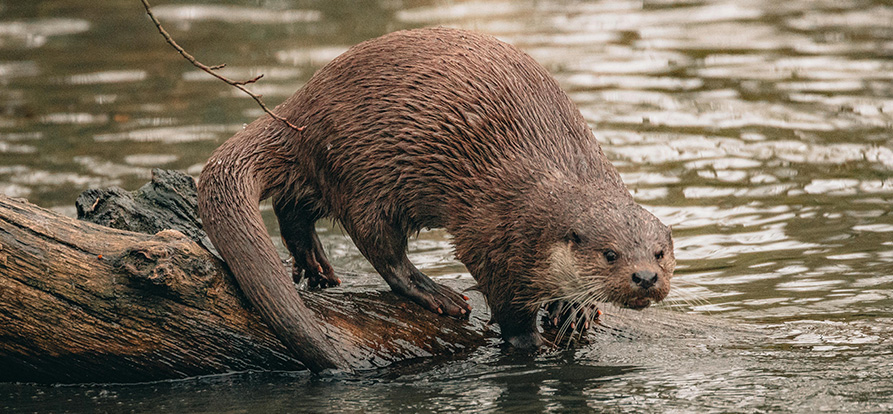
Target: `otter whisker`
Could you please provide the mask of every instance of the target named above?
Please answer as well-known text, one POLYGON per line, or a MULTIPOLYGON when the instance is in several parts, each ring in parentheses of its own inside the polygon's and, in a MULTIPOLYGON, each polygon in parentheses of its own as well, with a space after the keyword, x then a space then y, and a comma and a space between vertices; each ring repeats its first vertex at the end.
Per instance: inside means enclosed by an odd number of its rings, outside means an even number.
MULTIPOLYGON (((556 344, 560 344, 564 336, 568 332, 569 328, 573 334, 573 328, 571 328, 574 318, 572 317, 568 318, 563 322, 556 335, 555 342, 556 344)), ((571 333, 571 338, 573 336, 571 333)))
POLYGON ((588 328, 589 319, 593 317, 585 311, 591 307, 592 303, 585 303, 570 305, 572 312, 570 318, 566 319, 556 334, 555 343, 559 345, 567 334, 567 345, 569 346, 574 344, 578 338, 582 338, 588 328))
MULTIPOLYGON (((709 301, 704 297, 696 293, 698 292, 688 289, 680 289, 678 288, 673 290, 673 296, 669 301, 681 301, 686 307, 691 308, 708 305, 709 301)), ((676 285, 689 286, 704 289, 696 283, 689 281, 679 280, 676 285)))
POLYGON ((569 289, 562 289, 546 298, 541 298, 534 303, 535 306, 546 306, 552 303, 561 301, 572 302, 577 302, 583 299, 595 296, 603 297, 605 289, 602 282, 603 278, 592 278, 579 285, 579 280, 569 289))

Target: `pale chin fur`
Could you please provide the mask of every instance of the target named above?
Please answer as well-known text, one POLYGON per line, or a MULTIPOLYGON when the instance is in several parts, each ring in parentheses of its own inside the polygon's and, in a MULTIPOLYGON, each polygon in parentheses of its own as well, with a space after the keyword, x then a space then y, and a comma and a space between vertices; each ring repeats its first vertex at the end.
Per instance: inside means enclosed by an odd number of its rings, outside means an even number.
POLYGON ((582 286, 579 272, 574 255, 568 242, 560 242, 552 246, 548 259, 548 266, 545 270, 545 274, 539 276, 534 281, 537 299, 531 305, 536 308, 543 305, 563 300, 570 300, 578 295, 582 286))
POLYGON ((569 243, 568 242, 558 243, 552 247, 549 259, 549 264, 548 271, 553 278, 567 283, 557 284, 557 291, 555 296, 565 296, 573 293, 575 288, 579 283, 580 276, 577 267, 575 258, 569 243))

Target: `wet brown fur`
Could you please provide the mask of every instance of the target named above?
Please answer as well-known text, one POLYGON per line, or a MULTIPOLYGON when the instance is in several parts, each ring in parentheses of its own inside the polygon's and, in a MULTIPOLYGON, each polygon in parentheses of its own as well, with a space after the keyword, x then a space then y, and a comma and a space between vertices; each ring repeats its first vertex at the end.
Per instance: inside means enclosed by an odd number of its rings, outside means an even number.
MULTIPOLYGON (((344 363, 327 351, 331 340, 307 318, 299 297, 272 285, 280 284, 294 291, 260 220, 256 202, 271 196, 287 243, 305 271, 321 270, 323 280, 332 276, 312 224, 323 216, 337 219, 362 252, 398 292, 419 288, 421 293, 403 292, 428 308, 459 316, 469 309, 456 292, 428 282, 405 258, 407 236, 423 228, 445 228, 454 238, 455 254, 477 281, 507 339, 522 338, 517 345, 537 345, 536 315, 529 298, 543 299, 534 280, 546 277, 553 245, 563 244, 572 249, 579 272, 616 275, 616 271, 598 261, 604 251, 595 248, 594 242, 616 243, 618 251, 646 243, 647 254, 633 253, 625 272, 645 261, 659 243, 672 260, 672 246, 668 229, 633 201, 615 168, 609 163, 579 111, 544 68, 520 50, 488 36, 460 30, 439 28, 397 32, 357 45, 318 71, 305 87, 275 109, 278 114, 305 128, 301 133, 263 116, 223 144, 210 158, 200 179, 200 211, 211 239, 224 256, 248 296, 287 344, 306 359, 319 359, 319 369, 344 363), (403 277, 411 281, 405 287, 392 280, 403 277)), ((667 293, 672 267, 663 266, 660 291, 646 294, 658 301, 667 293)), ((616 291, 633 297, 627 274, 604 282, 618 284, 616 291)), ((606 300, 624 300, 620 295, 606 300)))

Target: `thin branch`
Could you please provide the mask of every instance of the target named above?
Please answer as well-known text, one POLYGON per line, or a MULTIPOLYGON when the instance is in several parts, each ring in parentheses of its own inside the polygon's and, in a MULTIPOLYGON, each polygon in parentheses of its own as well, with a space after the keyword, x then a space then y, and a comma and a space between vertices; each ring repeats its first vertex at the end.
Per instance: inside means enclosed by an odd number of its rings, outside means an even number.
POLYGON ((247 89, 245 85, 254 83, 264 76, 263 74, 259 75, 254 78, 242 81, 237 81, 218 74, 214 70, 224 68, 225 64, 216 65, 210 67, 200 62, 174 41, 170 35, 162 26, 160 22, 151 11, 151 7, 147 0, 141 0, 148 15, 168 44, 170 44, 176 51, 193 65, 226 83, 240 90, 248 95, 257 102, 262 109, 273 118, 284 123, 289 127, 299 132, 304 130, 305 126, 299 127, 293 124, 285 118, 275 113, 265 105, 260 96, 247 89))

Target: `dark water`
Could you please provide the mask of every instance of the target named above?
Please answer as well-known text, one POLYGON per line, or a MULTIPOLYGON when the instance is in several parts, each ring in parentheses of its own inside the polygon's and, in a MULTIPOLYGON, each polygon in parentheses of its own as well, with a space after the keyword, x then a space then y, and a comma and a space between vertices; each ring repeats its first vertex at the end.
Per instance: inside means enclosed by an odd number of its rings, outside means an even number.
MULTIPOLYGON (((584 113, 637 199, 674 228, 679 266, 673 294, 660 308, 639 313, 612 309, 604 320, 621 327, 620 334, 596 334, 594 344, 534 359, 507 355, 494 344, 463 360, 396 367, 359 378, 313 378, 301 373, 240 374, 151 384, 51 386, 0 383, 0 412, 126 411, 149 412, 391 411, 512 412, 572 411, 651 412, 893 412, 893 6, 887 1, 568 1, 459 2, 406 0, 357 1, 241 0, 210 2, 173 0, 159 3, 156 13, 182 45, 208 64, 229 63, 223 73, 242 78, 266 74, 254 89, 275 105, 301 86, 316 69, 354 43, 398 29, 430 25, 446 25, 481 30, 524 48, 555 75, 584 113)), ((133 190, 147 180, 151 167, 183 169, 196 176, 213 148, 261 113, 252 101, 193 69, 164 44, 144 15, 138 0, 0 1, 0 192, 74 215, 73 200, 86 187, 117 185, 133 190)), ((463 267, 452 260, 446 234, 431 230, 412 243, 412 260, 430 275, 471 284, 463 267)), ((324 241, 338 269, 373 272, 346 237, 330 226, 323 226, 324 241)))

